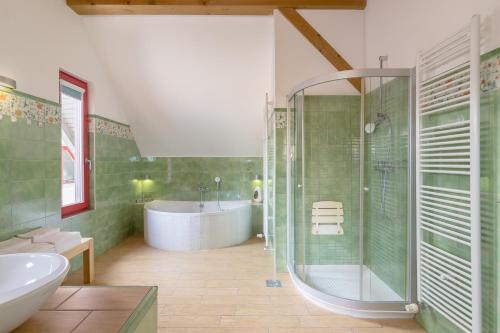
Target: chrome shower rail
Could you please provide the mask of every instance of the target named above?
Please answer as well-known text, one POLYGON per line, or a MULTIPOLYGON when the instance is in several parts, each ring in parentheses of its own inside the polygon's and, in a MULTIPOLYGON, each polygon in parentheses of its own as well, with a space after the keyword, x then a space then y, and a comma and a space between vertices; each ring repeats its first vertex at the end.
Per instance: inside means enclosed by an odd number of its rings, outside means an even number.
POLYGON ((326 82, 337 81, 345 79, 356 78, 381 77, 409 77, 413 75, 413 70, 408 68, 367 68, 365 69, 356 69, 344 71, 334 72, 326 75, 318 76, 302 82, 297 85, 291 90, 287 96, 287 101, 288 101, 295 96, 297 92, 326 82))

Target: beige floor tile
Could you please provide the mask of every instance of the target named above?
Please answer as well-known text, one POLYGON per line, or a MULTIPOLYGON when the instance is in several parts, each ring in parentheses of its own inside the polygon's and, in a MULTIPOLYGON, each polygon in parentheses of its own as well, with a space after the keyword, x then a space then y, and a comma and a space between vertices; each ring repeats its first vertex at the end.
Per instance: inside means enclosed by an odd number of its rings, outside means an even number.
POLYGON ((192 316, 177 316, 175 315, 171 316, 167 316, 159 315, 159 327, 194 327, 219 327, 221 323, 221 316, 198 316, 200 315, 192 316))
POLYGON ((213 304, 209 305, 203 304, 166 304, 160 311, 160 315, 192 316, 199 315, 213 316, 222 315, 232 315, 236 314, 237 305, 227 304, 213 304))
POLYGON ((299 318, 296 316, 222 316, 221 321, 221 327, 259 327, 263 328, 278 327, 298 327, 300 324, 299 318))
POLYGON ((186 328, 177 328, 163 327, 159 327, 157 331, 157 333, 186 333, 186 328))
POLYGON ((270 295, 270 300, 271 304, 304 304, 304 302, 309 302, 303 296, 299 295, 272 295, 271 297, 270 295))
POLYGON ((206 287, 227 288, 239 288, 250 287, 248 288, 255 287, 265 287, 265 279, 231 279, 227 280, 215 279, 208 279, 206 282, 206 287))
POLYGON ((402 332, 409 333, 425 333, 426 331, 422 328, 418 322, 414 320, 402 319, 387 319, 383 320, 375 320, 385 331, 378 330, 374 329, 370 330, 367 328, 356 328, 354 333, 377 333, 381 332, 396 333, 402 332))
POLYGON ((366 327, 382 327, 381 324, 372 320, 351 317, 338 315, 331 315, 327 316, 323 315, 324 316, 300 316, 300 325, 303 327, 311 327, 350 328, 357 327, 361 328, 366 327))
POLYGON ((237 305, 236 315, 308 315, 308 311, 306 307, 302 304, 289 304, 277 306, 273 304, 244 304, 240 305, 237 305))
POLYGON ((295 288, 290 287, 282 288, 270 288, 265 286, 265 281, 262 281, 262 285, 256 286, 242 287, 238 288, 238 294, 241 295, 269 295, 269 296, 273 295, 277 296, 281 295, 292 296, 297 296, 301 293, 295 288))
POLYGON ((256 295, 257 296, 245 295, 234 295, 226 296, 228 295, 220 296, 211 296, 205 295, 207 296, 203 296, 202 303, 205 304, 270 304, 270 300, 268 296, 256 295))
POLYGON ((271 294, 274 295, 278 296, 285 295, 291 296, 295 295, 296 296, 300 296, 300 294, 299 290, 294 287, 283 287, 281 288, 269 288, 267 289, 271 289, 271 294))
POLYGON ((201 288, 206 287, 206 280, 202 279, 198 280, 175 280, 173 287, 184 288, 201 288))
POLYGON ((273 294, 273 288, 268 288, 264 286, 260 286, 258 287, 243 287, 237 288, 237 294, 240 295, 260 295, 269 296, 273 294))
POLYGON ((205 288, 204 293, 204 295, 211 296, 216 296, 233 295, 237 295, 238 293, 238 288, 205 288))
POLYGON ((211 295, 215 296, 232 295, 236 295, 238 291, 238 288, 177 288, 173 291, 172 296, 196 296, 211 295))
POLYGON ((378 328, 353 328, 353 333, 418 333, 416 332, 421 333, 419 332, 425 333, 426 331, 421 328, 418 330, 405 328, 387 327, 382 327, 378 328))
POLYGON ((268 333, 353 333, 351 328, 270 328, 268 333))
POLYGON ((248 327, 244 328, 238 327, 240 328, 227 328, 220 327, 216 328, 187 328, 185 333, 268 333, 268 329, 266 328, 254 328, 248 327))
POLYGON ((161 304, 200 304, 202 300, 202 296, 158 296, 158 303, 161 304))
POLYGON ((308 309, 310 315, 332 315, 332 312, 319 306, 312 303, 313 302, 309 302, 305 305, 308 309))

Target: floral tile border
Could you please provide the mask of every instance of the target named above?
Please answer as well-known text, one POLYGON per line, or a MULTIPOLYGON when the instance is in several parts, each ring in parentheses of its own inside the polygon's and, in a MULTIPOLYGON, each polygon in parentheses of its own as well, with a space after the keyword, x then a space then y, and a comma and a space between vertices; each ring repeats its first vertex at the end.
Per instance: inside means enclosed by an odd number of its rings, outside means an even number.
POLYGON ((129 140, 134 140, 134 137, 129 125, 124 124, 96 115, 89 115, 90 123, 89 130, 94 133, 108 135, 129 140))
POLYGON ((500 47, 484 56, 484 60, 481 61, 481 92, 485 93, 500 89, 500 47))
POLYGON ((6 91, 0 90, 0 120, 4 117, 10 118, 10 120, 14 122, 20 119, 26 119, 28 124, 35 123, 42 127, 44 123, 51 124, 61 124, 61 112, 60 107, 58 104, 40 99, 36 97, 28 95, 15 91, 6 91))

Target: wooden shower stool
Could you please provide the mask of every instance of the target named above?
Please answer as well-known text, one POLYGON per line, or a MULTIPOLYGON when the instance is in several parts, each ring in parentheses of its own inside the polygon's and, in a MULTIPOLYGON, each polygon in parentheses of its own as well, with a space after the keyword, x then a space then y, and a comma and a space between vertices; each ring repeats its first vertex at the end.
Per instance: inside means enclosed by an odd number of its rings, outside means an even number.
POLYGON ((67 251, 61 254, 69 260, 73 258, 82 253, 83 253, 83 284, 92 284, 94 281, 94 251, 93 238, 82 238, 80 245, 78 245, 67 251))

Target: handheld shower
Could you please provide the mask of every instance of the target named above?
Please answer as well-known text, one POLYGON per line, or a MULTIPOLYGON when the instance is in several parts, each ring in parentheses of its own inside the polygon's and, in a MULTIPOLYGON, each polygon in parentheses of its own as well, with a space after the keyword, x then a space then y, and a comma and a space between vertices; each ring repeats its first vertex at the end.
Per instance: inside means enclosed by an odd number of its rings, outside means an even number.
POLYGON ((220 185, 222 180, 221 179, 219 176, 216 176, 214 179, 215 184, 216 182, 216 188, 217 202, 218 210, 221 211, 222 211, 222 209, 220 203, 220 185))

